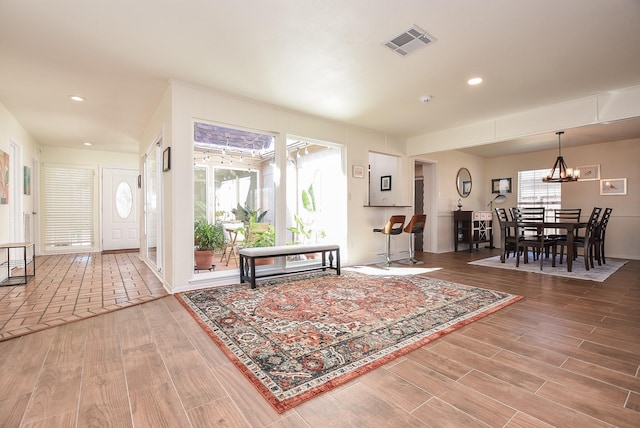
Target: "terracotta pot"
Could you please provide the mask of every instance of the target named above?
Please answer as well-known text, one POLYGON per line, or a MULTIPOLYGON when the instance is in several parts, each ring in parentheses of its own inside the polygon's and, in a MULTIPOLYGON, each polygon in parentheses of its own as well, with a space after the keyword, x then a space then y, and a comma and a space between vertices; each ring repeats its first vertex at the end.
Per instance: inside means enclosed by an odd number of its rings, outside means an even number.
POLYGON ((263 265, 274 264, 275 262, 275 257, 269 257, 267 258, 260 258, 255 260, 255 264, 256 266, 263 265))
POLYGON ((194 253, 195 265, 197 269, 211 269, 214 264, 214 251, 195 250, 194 253))

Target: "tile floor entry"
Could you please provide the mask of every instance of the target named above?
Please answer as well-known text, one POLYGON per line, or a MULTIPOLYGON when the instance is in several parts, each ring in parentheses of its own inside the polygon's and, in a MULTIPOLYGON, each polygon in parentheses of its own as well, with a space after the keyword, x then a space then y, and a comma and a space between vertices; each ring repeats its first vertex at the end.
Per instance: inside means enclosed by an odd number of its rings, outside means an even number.
POLYGON ((36 256, 36 274, 24 285, 6 286, 0 287, 0 341, 78 320, 157 299, 168 294, 164 289, 161 282, 145 264, 140 260, 137 252, 114 253, 89 253, 36 256))

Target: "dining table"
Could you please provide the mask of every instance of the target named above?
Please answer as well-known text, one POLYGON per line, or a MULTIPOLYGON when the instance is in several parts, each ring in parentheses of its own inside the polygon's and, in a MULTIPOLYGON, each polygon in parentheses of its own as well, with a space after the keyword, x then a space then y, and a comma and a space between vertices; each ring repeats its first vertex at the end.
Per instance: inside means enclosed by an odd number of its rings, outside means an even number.
MULTIPOLYGON (((567 271, 572 272, 572 267, 574 255, 574 239, 578 230, 581 228, 586 228, 589 222, 563 221, 507 221, 505 222, 500 222, 501 234, 501 242, 502 248, 506 247, 507 228, 521 227, 522 228, 536 228, 539 235, 544 234, 545 229, 558 229, 565 230, 567 235, 567 271)), ((501 263, 505 263, 505 253, 502 251, 500 258, 501 263)))

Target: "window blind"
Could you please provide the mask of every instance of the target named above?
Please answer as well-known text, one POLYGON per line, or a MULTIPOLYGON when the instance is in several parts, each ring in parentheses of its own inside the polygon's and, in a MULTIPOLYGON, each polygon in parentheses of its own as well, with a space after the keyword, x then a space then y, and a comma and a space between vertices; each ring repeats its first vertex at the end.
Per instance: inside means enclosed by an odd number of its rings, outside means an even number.
POLYGON ((84 246, 89 247, 94 247, 94 170, 80 167, 45 166, 45 191, 44 195, 46 212, 45 217, 45 246, 51 248, 84 246))
POLYGON ((561 183, 543 182, 542 178, 548 174, 548 168, 541 170, 518 171, 518 207, 545 207, 545 214, 546 220, 553 220, 555 210, 561 208, 561 183))

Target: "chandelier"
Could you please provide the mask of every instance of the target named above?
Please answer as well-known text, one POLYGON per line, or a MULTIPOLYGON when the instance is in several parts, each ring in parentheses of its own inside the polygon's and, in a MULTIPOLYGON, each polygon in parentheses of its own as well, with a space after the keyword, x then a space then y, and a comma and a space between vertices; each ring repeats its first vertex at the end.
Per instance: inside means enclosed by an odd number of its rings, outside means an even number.
POLYGON ((559 131, 555 133, 558 135, 558 150, 559 154, 552 168, 547 176, 543 177, 543 182, 576 182, 579 178, 579 170, 575 170, 567 167, 562 155, 561 154, 561 135, 564 134, 564 131, 559 131))

